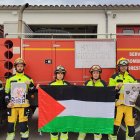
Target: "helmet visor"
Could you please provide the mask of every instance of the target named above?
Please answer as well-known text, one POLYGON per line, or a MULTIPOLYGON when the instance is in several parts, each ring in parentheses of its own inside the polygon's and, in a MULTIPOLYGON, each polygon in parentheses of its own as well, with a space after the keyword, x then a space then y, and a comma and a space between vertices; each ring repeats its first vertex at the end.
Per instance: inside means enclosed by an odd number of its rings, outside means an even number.
POLYGON ((65 71, 65 70, 60 69, 55 71, 57 72, 55 73, 61 73, 62 74, 63 73, 64 75, 65 71))
POLYGON ((91 68, 94 70, 100 70, 101 68, 97 65, 96 65, 91 68))
POLYGON ((94 67, 93 65, 90 71, 90 72, 97 71, 101 72, 102 71, 100 66, 98 65, 94 65, 94 67))
POLYGON ((55 73, 61 73, 65 74, 66 72, 65 68, 62 66, 57 66, 56 71, 55 69, 55 73))
POLYGON ((121 65, 125 66, 129 64, 128 60, 121 60, 119 63, 119 65, 121 65))

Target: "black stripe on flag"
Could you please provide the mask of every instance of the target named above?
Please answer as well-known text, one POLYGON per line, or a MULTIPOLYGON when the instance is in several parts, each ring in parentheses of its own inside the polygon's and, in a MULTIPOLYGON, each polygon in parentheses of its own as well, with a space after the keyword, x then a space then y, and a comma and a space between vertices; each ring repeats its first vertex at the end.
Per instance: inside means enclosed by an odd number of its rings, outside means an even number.
POLYGON ((103 102, 114 102, 115 100, 115 92, 114 87, 98 87, 82 86, 60 86, 40 85, 40 88, 55 99, 60 101, 63 100, 75 100, 86 101, 103 102))

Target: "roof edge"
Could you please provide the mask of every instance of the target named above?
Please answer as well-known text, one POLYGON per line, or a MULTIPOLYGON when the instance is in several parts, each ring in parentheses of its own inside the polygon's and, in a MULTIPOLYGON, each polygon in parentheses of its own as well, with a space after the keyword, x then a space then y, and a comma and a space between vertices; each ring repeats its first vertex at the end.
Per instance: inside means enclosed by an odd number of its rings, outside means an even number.
MULTIPOLYGON (((111 5, 102 5, 98 4, 100 5, 29 5, 29 7, 25 9, 28 10, 101 10, 105 9, 114 10, 140 10, 140 4, 129 4, 131 5, 127 4, 123 5, 122 4, 118 5, 117 4, 113 5, 109 4, 111 5)), ((0 10, 19 10, 19 8, 23 5, 0 5, 0 10)))

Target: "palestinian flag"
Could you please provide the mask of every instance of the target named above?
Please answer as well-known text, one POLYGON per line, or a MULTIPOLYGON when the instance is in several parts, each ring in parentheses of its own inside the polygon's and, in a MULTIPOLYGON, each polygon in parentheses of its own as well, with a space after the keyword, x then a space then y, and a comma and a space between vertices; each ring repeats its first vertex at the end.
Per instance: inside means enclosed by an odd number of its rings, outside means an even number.
POLYGON ((47 86, 42 85, 39 89, 39 126, 39 131, 42 132, 75 132, 96 133, 109 134, 113 133, 114 117, 115 103, 115 97, 114 88, 112 87, 101 87, 79 86, 47 86))

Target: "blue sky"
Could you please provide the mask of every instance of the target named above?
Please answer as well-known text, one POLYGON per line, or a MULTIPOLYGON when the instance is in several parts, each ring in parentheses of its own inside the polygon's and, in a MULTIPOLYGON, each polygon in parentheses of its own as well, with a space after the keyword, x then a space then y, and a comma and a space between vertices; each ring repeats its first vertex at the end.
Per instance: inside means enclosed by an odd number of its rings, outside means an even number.
POLYGON ((78 4, 82 5, 82 4, 86 5, 91 4, 89 5, 97 4, 95 5, 102 4, 140 4, 140 0, 0 0, 0 5, 22 5, 20 4, 28 3, 32 5, 68 5, 66 4, 71 5, 78 5, 78 4))

